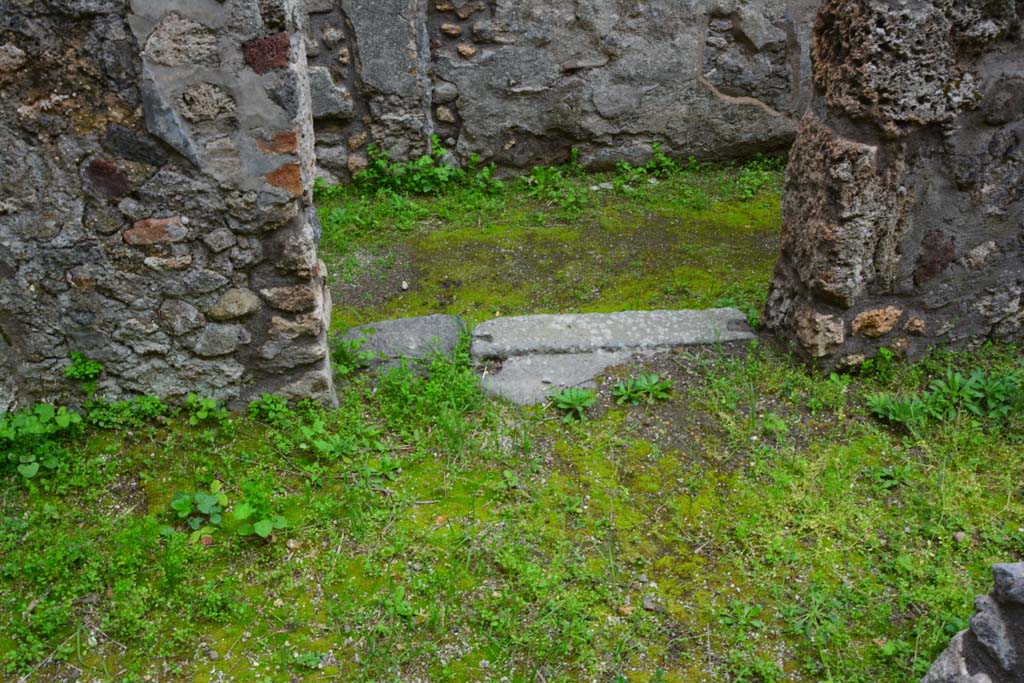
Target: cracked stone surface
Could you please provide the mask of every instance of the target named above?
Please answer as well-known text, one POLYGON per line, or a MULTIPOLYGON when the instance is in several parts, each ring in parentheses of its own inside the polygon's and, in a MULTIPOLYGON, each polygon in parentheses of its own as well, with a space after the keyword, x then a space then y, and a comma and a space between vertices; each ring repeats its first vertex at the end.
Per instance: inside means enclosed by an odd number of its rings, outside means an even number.
POLYGON ((755 339, 743 313, 734 308, 702 310, 656 311, 635 311, 606 314, 572 314, 538 315, 494 319, 478 325, 473 331, 472 356, 476 361, 497 361, 497 369, 485 373, 483 385, 487 392, 520 404, 532 404, 544 401, 552 392, 571 386, 593 386, 594 379, 607 368, 625 361, 635 354, 649 354, 689 345, 706 344, 755 339))
POLYGON ((568 387, 592 388, 596 386, 595 379, 607 369, 627 361, 634 355, 629 352, 609 352, 601 350, 589 353, 542 354, 511 357, 504 361, 495 373, 488 372, 483 375, 482 384, 485 392, 520 405, 530 405, 544 402, 552 394, 568 387))

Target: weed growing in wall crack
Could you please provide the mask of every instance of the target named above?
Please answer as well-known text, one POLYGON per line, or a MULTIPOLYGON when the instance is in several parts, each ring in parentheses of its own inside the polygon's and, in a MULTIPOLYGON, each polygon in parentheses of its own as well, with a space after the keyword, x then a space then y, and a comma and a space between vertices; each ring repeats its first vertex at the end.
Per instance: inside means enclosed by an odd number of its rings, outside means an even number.
POLYGON ((65 377, 81 381, 81 388, 86 396, 91 396, 95 393, 98 378, 102 374, 104 366, 100 363, 87 357, 83 354, 76 352, 70 353, 71 364, 65 368, 65 377))

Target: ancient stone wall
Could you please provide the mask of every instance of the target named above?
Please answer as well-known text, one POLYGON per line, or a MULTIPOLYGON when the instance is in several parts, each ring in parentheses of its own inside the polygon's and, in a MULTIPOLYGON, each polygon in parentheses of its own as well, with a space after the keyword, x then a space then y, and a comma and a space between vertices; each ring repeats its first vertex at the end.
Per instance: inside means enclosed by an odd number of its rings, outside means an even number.
POLYGON ((474 154, 510 168, 564 161, 574 147, 587 167, 607 168, 622 160, 640 162, 649 158, 653 142, 662 144, 670 154, 706 158, 748 157, 758 151, 784 151, 791 143, 809 95, 809 32, 817 0, 720 0, 691 3, 663 0, 639 3, 628 0, 308 0, 307 36, 320 171, 328 180, 347 179, 366 164, 368 142, 391 150, 399 160, 424 153, 433 133, 463 162, 474 154))
POLYGON ((1024 334, 1024 78, 1024 42, 1021 30, 1023 8, 1012 0, 988 2, 869 0, 826 0, 818 15, 813 32, 812 52, 815 95, 790 155, 783 206, 783 245, 765 315, 766 323, 794 341, 802 353, 827 367, 857 364, 883 346, 916 356, 937 343, 960 346, 989 338, 1020 339, 1024 334))
POLYGON ((190 392, 238 402, 266 390, 331 402, 333 395, 324 338, 329 306, 317 254, 318 224, 310 202, 314 160, 305 42, 299 29, 306 16, 296 0, 2 0, 0 8, 0 320, 0 408, 41 399, 72 400, 81 396, 62 374, 72 352, 80 352, 105 364, 98 394, 109 397, 145 393, 172 396, 190 392))

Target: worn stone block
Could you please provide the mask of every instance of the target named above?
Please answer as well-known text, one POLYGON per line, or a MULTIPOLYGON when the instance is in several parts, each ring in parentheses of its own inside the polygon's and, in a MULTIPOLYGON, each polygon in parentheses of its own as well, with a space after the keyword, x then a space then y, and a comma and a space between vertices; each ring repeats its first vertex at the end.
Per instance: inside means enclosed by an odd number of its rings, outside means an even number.
POLYGON ((217 36, 213 30, 188 17, 184 17, 176 12, 170 12, 156 27, 149 36, 145 45, 145 54, 148 59, 158 64, 169 66, 199 65, 209 67, 217 67, 220 60, 217 36))
POLYGON ((286 312, 299 313, 317 310, 322 302, 322 292, 318 287, 311 285, 299 285, 287 287, 275 287, 260 289, 260 295, 273 307, 286 312))
POLYGON ((242 344, 248 344, 251 340, 251 336, 245 328, 239 325, 213 323, 204 327, 197 337, 193 348, 196 354, 202 357, 216 357, 231 354, 242 344))
POLYGON ((313 118, 334 118, 347 119, 353 115, 355 106, 351 95, 345 86, 336 84, 328 68, 315 66, 309 68, 309 85, 313 118))
POLYGON ((233 320, 247 316, 257 311, 262 307, 259 297, 249 289, 243 288, 232 288, 226 291, 205 313, 211 320, 218 321, 233 320))
POLYGON ((167 329, 175 336, 180 336, 196 330, 206 324, 205 318, 199 310, 187 302, 175 299, 170 299, 163 302, 159 310, 159 317, 167 329))
POLYGON ((179 110, 184 118, 193 123, 212 120, 224 115, 233 113, 236 108, 235 102, 228 93, 218 86, 208 83, 200 83, 188 89, 180 96, 179 105, 179 110))

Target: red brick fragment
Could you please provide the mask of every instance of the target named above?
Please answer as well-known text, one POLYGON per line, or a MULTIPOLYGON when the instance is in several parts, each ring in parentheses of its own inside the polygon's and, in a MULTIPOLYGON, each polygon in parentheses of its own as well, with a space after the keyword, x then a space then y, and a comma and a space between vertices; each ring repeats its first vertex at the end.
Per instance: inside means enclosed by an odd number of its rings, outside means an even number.
POLYGON ((293 153, 297 150, 298 140, 298 134, 294 131, 277 132, 270 140, 257 139, 257 145, 260 151, 268 153, 289 154, 293 153))
POLYGON ((180 216, 162 218, 150 218, 135 222, 131 228, 123 233, 123 239, 126 243, 137 246, 176 242, 180 241, 187 236, 187 229, 184 225, 180 216))
POLYGON ((299 164, 292 163, 283 165, 274 171, 266 175, 267 182, 274 186, 285 190, 296 196, 301 196, 303 192, 301 169, 299 164))

